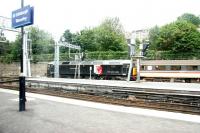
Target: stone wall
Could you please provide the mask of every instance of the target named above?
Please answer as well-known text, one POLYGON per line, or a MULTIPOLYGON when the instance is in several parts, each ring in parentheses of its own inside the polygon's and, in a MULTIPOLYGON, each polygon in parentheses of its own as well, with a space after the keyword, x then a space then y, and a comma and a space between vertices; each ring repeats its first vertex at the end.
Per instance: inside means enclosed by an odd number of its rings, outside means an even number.
MULTIPOLYGON (((4 64, 0 63, 0 77, 5 76, 19 76, 20 72, 20 63, 4 64)), ((40 63, 32 64, 31 65, 31 73, 33 77, 42 77, 46 76, 47 70, 47 64, 49 63, 45 62, 38 62, 40 63)))

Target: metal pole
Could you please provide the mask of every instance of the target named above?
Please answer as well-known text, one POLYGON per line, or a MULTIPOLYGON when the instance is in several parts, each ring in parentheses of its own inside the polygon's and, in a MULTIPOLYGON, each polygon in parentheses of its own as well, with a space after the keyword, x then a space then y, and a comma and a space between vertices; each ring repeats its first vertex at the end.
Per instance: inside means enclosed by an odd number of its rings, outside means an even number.
POLYGON ((130 67, 129 68, 127 81, 130 81, 132 69, 133 67, 133 60, 131 56, 130 67))
POLYGON ((23 33, 23 73, 25 77, 28 75, 27 70, 27 34, 25 33, 23 33))
MULTIPOLYGON (((20 62, 21 68, 21 73, 19 77, 19 111, 25 111, 25 106, 26 98, 25 91, 26 93, 25 86, 25 79, 23 65, 23 58, 24 42, 24 29, 22 26, 21 31, 21 49, 20 53, 21 52, 20 56, 21 64, 20 62)), ((21 0, 21 8, 25 7, 24 6, 24 0, 21 0)))
MULTIPOLYGON (((21 27, 21 56, 20 54, 21 60, 21 73, 23 73, 23 50, 24 36, 24 27, 21 27)), ((24 0, 21 0, 21 8, 25 7, 24 6, 24 0)))
POLYGON ((89 78, 91 81, 91 76, 92 68, 90 65, 90 78, 89 78))
POLYGON ((59 44, 57 43, 55 43, 55 53, 54 66, 54 76, 55 78, 59 78, 59 44))
POLYGON ((137 78, 136 82, 138 82, 139 84, 140 80, 140 58, 137 58, 137 78))
POLYGON ((70 47, 68 47, 69 49, 68 48, 69 60, 71 58, 70 55, 70 47))
POLYGON ((80 79, 80 62, 78 61, 79 62, 78 67, 78 79, 80 79))
POLYGON ((27 41, 26 43, 27 47, 26 51, 27 53, 27 58, 26 56, 27 62, 27 76, 30 77, 31 77, 31 68, 29 67, 31 67, 30 63, 32 50, 32 46, 31 42, 32 44, 29 33, 25 33, 28 35, 26 35, 27 39, 26 37, 27 41))

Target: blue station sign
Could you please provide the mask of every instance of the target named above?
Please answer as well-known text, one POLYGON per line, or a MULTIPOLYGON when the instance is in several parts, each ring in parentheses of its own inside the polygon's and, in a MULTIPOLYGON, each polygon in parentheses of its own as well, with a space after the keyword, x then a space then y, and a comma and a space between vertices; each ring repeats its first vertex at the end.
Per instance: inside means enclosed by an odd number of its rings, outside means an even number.
POLYGON ((12 26, 13 28, 17 28, 33 24, 34 20, 34 8, 29 6, 30 5, 26 6, 17 10, 13 11, 12 14, 12 26))

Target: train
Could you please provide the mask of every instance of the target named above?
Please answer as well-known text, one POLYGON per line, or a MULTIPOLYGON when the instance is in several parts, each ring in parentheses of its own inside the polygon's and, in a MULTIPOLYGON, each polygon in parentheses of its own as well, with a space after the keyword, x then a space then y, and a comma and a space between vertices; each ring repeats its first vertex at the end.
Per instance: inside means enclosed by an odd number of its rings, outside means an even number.
MULTIPOLYGON (((62 78, 73 78, 77 77, 82 78, 103 79, 108 80, 126 80, 127 78, 130 64, 130 60, 97 60, 95 61, 69 61, 61 62, 59 66, 59 77, 62 78)), ((47 69, 47 77, 54 77, 54 66, 53 62, 52 62, 48 64, 47 69)), ((130 80, 135 80, 136 72, 134 71, 135 72, 131 72, 130 80)), ((133 69, 135 66, 136 65, 133 65, 133 69)), ((132 71, 135 70, 134 68, 132 71)))
MULTIPOLYGON (((59 69, 59 77, 62 78, 83 78, 87 79, 91 78, 92 79, 115 80, 127 80, 130 64, 130 60, 98 60, 94 61, 68 61, 60 62, 59 69)), ((140 72, 140 76, 141 80, 161 81, 182 82, 200 82, 200 60, 143 60, 141 61, 140 72)), ((132 81, 136 80, 137 72, 136 67, 136 63, 134 60, 131 70, 130 80, 132 81)), ((54 63, 52 62, 48 64, 47 69, 47 76, 50 77, 54 77, 54 63)))
POLYGON ((140 75, 143 79, 157 81, 168 81, 175 82, 191 82, 200 83, 200 60, 143 60, 141 64, 141 75, 140 75))

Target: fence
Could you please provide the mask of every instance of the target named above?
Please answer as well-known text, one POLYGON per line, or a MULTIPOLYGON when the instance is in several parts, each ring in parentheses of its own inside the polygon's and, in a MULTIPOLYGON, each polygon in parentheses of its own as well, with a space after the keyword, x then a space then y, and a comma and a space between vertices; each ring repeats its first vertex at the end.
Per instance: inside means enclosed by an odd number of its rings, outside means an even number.
MULTIPOLYGON (((200 51, 195 52, 191 53, 179 53, 175 54, 170 52, 171 51, 148 51, 148 53, 145 57, 146 59, 151 60, 199 60, 200 58, 200 51)), ((85 60, 98 60, 121 59, 130 59, 127 51, 121 52, 108 51, 104 52, 98 51, 96 52, 89 52, 85 53, 85 60)), ((33 55, 32 57, 32 61, 33 63, 42 62, 49 62, 54 60, 54 54, 42 54, 40 55, 33 55)), ((6 56, 0 56, 0 62, 7 63, 17 62, 20 60, 18 59, 14 59, 10 54, 6 56)), ((61 53, 60 56, 60 61, 74 60, 77 53, 71 53, 69 58, 69 54, 67 53, 61 53)))
POLYGON ((200 58, 200 51, 192 52, 177 53, 173 53, 170 51, 148 51, 148 54, 146 56, 147 59, 152 60, 199 60, 200 58))

